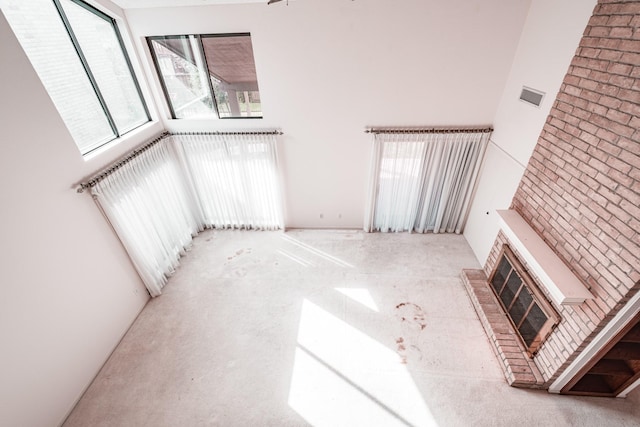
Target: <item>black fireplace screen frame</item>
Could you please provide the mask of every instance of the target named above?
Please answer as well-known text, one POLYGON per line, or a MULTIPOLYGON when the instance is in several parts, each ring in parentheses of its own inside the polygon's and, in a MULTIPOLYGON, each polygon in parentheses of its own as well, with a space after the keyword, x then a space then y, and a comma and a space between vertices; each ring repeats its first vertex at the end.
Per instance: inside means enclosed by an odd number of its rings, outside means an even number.
POLYGON ((529 357, 533 357, 561 319, 551 304, 537 286, 509 246, 504 244, 494 269, 489 279, 489 284, 504 312, 514 328, 515 332, 529 357))

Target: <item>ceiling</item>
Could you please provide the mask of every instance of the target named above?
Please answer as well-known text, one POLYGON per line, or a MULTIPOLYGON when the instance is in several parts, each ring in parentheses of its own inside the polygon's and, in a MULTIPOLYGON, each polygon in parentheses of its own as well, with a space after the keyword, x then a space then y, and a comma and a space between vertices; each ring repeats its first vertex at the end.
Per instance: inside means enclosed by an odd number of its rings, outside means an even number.
POLYGON ((269 0, 110 0, 114 3, 124 9, 139 8, 164 7, 185 6, 196 6, 220 4, 232 4, 255 3, 265 3, 269 0))

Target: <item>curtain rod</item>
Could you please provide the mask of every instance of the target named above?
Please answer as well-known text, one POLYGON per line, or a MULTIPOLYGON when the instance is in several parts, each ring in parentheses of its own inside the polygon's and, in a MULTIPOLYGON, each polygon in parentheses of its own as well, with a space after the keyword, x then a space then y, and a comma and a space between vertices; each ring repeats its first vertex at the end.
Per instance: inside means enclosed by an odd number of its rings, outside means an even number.
POLYGON ((283 135, 283 132, 279 130, 273 130, 269 131, 224 131, 202 132, 171 132, 170 135, 174 135, 178 136, 183 135, 245 135, 283 135))
POLYGON ((271 131, 247 131, 227 132, 223 131, 205 132, 164 132, 149 142, 146 143, 140 147, 133 150, 98 173, 94 175, 87 180, 78 184, 77 192, 82 193, 87 189, 92 188, 105 178, 149 149, 168 136, 193 135, 195 136, 200 135, 281 135, 284 133, 279 130, 273 130, 271 131))
POLYGON ((155 145, 169 135, 169 132, 164 132, 154 139, 140 147, 133 150, 98 173, 94 175, 86 181, 80 183, 77 189, 77 193, 81 193, 85 190, 91 188, 108 176, 147 150, 155 145))
POLYGON ((489 133, 493 131, 493 127, 488 127, 484 128, 373 128, 365 129, 365 133, 382 134, 425 134, 456 133, 489 133))

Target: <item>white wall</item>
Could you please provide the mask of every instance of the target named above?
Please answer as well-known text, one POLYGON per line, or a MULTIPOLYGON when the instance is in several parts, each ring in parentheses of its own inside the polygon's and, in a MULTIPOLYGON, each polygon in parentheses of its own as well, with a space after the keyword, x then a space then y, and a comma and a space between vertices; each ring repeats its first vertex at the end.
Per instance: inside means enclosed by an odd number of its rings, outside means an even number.
MULTIPOLYGON (((287 227, 329 227, 362 228, 366 185, 369 171, 371 140, 363 131, 368 126, 413 126, 482 125, 491 124, 510 68, 530 0, 437 0, 369 1, 323 0, 282 2, 272 5, 258 4, 126 10, 126 16, 142 56, 149 54, 143 36, 174 34, 251 32, 264 114, 263 120, 167 121, 169 130, 206 130, 232 128, 278 127, 284 131, 280 153, 285 179, 287 227)), ((147 65, 148 74, 160 92, 155 72, 147 65)))
POLYGON ((0 347, 0 426, 52 426, 61 423, 148 299, 146 291, 122 248, 88 194, 77 194, 72 185, 162 129, 153 125, 127 141, 88 162, 83 159, 49 97, 2 14, 0 13, 0 94, 0 115, 2 136, 0 140, 0 234, 2 241, 0 248, 0 347))
POLYGON ((494 121, 494 130, 464 234, 480 263, 484 264, 499 230, 496 210, 509 208, 514 195, 563 80, 597 0, 533 0, 527 18, 510 73, 494 121), (522 86, 527 86, 547 93, 539 109, 519 100, 522 86))

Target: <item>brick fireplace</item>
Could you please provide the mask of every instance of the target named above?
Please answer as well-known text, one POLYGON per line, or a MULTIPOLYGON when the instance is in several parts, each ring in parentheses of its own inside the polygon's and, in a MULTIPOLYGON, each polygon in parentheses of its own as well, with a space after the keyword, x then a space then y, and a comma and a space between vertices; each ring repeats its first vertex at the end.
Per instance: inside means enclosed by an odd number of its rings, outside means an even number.
MULTIPOLYGON (((477 311, 490 337, 510 384, 523 387, 546 388, 557 378, 640 288, 640 1, 599 1, 587 26, 512 202, 511 206, 572 272, 593 297, 578 303, 562 304, 556 303, 537 277, 532 277, 559 315, 560 321, 531 359, 509 339, 514 331, 506 331, 501 318, 494 315, 496 308, 482 287, 487 288, 486 280, 493 272, 503 245, 511 243, 503 230, 498 234, 483 271, 463 271, 463 278, 477 311)), ((526 268, 526 257, 514 250, 526 268)))

